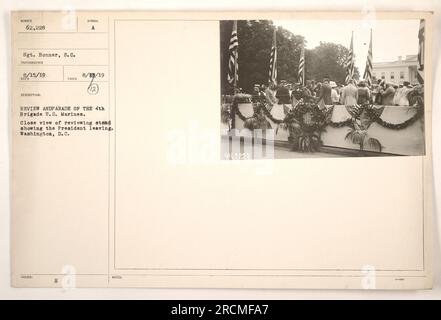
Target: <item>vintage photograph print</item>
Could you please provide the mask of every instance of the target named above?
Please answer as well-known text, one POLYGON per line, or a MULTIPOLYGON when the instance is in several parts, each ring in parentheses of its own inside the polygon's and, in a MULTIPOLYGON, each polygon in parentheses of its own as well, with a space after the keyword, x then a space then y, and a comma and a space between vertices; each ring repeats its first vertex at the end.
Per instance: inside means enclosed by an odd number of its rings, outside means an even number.
POLYGON ((408 19, 404 20, 376 20, 370 23, 362 20, 229 20, 220 22, 221 114, 221 158, 227 160, 273 159, 321 157, 414 156, 425 155, 424 108, 424 68, 425 20, 408 19))

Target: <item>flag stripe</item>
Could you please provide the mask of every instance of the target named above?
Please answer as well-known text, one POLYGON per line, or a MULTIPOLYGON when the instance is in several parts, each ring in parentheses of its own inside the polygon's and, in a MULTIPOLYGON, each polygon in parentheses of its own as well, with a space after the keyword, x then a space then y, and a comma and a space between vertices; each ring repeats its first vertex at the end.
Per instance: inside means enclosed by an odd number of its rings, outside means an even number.
POLYGON ((363 77, 366 81, 368 86, 371 86, 372 84, 372 68, 373 70, 372 63, 373 58, 372 51, 372 29, 371 31, 370 38, 370 42, 368 52, 366 63, 365 71, 364 73, 364 77, 363 77))
POLYGON ((425 20, 421 18, 420 23, 418 36, 419 42, 418 61, 417 74, 417 78, 420 84, 424 84, 424 63, 425 43, 425 20))
POLYGON ((236 86, 238 81, 238 44, 237 25, 237 21, 234 21, 233 28, 230 40, 229 48, 229 52, 228 71, 227 79, 230 85, 232 85, 236 86))
POLYGON ((345 80, 346 84, 349 83, 350 80, 353 79, 354 73, 354 60, 353 41, 353 33, 352 33, 349 51, 348 56, 346 63, 346 78, 345 80))
POLYGON ((304 50, 304 46, 302 46, 299 63, 298 74, 298 81, 301 85, 305 85, 305 61, 304 50))
POLYGON ((276 30, 274 30, 273 42, 272 44, 270 56, 269 78, 269 82, 273 84, 277 84, 277 54, 276 35, 276 30))

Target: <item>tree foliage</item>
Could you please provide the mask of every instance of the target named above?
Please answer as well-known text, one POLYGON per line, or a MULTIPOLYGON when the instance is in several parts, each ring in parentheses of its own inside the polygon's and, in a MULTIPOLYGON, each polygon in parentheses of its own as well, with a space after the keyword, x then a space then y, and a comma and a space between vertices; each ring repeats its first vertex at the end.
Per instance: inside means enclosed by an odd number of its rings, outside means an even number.
MULTIPOLYGON (((306 78, 321 81, 322 79, 327 77, 338 83, 344 84, 346 75, 345 65, 350 51, 342 45, 328 42, 320 42, 319 46, 311 50, 307 50, 305 54, 306 66, 306 78)), ((355 68, 354 76, 355 80, 359 78, 359 73, 357 68, 355 68)))
MULTIPOLYGON (((254 84, 268 84, 269 61, 274 29, 277 28, 271 20, 238 20, 238 36, 239 40, 238 55, 239 85, 245 92, 251 92, 254 84)), ((305 50, 306 70, 306 79, 313 79, 320 81, 325 77, 343 84, 345 76, 344 62, 348 54, 348 49, 341 45, 323 42, 317 47, 310 50, 305 50)), ((276 33, 278 61, 277 67, 278 73, 278 80, 286 80, 292 83, 297 82, 298 66, 302 43, 306 45, 306 40, 303 36, 294 34, 278 25, 276 33)), ((229 54, 228 49, 232 29, 233 21, 220 21, 221 84, 223 93, 231 92, 227 80, 229 54)))

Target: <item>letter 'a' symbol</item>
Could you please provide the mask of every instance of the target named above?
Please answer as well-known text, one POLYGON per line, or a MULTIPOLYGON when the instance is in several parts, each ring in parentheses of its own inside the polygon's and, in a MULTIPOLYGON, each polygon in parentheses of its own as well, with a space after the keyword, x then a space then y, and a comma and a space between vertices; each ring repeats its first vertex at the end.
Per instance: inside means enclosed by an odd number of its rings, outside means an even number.
POLYGON ((92 24, 91 30, 95 30, 94 24, 93 26, 92 24))

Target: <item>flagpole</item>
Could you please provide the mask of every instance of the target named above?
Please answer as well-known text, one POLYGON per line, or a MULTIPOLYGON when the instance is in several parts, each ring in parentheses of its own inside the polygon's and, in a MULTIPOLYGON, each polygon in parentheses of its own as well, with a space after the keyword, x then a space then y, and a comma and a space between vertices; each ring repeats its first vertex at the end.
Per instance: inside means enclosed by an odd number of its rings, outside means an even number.
POLYGON ((305 84, 305 73, 306 75, 305 68, 305 60, 304 43, 301 44, 300 58, 299 56, 298 72, 297 79, 300 83, 300 84, 304 86, 305 84))
POLYGON ((277 47, 276 30, 278 29, 274 29, 273 35, 273 39, 271 47, 270 59, 269 78, 269 83, 272 84, 276 84, 277 78, 277 47))
POLYGON ((370 68, 370 80, 371 84, 369 85, 372 85, 372 81, 373 75, 372 77, 373 71, 373 48, 372 31, 372 27, 370 30, 370 44, 369 48, 370 52, 370 63, 371 61, 370 68))
POLYGON ((274 81, 276 85, 277 83, 277 63, 278 65, 277 56, 277 42, 276 33, 277 29, 275 29, 274 32, 274 40, 275 52, 275 56, 276 58, 274 63, 275 67, 274 69, 276 70, 275 73, 274 81))
POLYGON ((302 81, 302 85, 305 86, 306 69, 306 62, 305 55, 304 42, 302 45, 302 50, 303 64, 302 81))
POLYGON ((234 77, 234 92, 236 92, 237 86, 237 65, 238 53, 236 50, 235 55, 235 60, 234 77))
POLYGON ((353 41, 354 31, 352 31, 351 40, 351 49, 352 53, 351 62, 351 79, 355 78, 354 77, 354 69, 355 61, 354 61, 355 59, 353 45, 353 41))
MULTIPOLYGON (((234 90, 233 88, 235 94, 237 87, 237 67, 238 61, 237 63, 238 56, 238 52, 236 49, 235 54, 235 59, 234 76, 234 86, 233 84, 234 90)), ((233 27, 235 31, 236 29, 236 36, 237 34, 237 20, 234 21, 234 25, 233 27)))
POLYGON ((231 36, 228 49, 229 50, 228 71, 227 78, 229 85, 233 87, 233 94, 235 93, 237 88, 238 83, 238 43, 237 24, 237 20, 233 21, 233 26, 231 36))
POLYGON ((425 49, 425 20, 421 18, 420 23, 418 35, 418 39, 419 45, 417 59, 418 64, 417 67, 417 80, 421 85, 424 84, 424 79, 425 49))
POLYGON ((367 83, 369 87, 370 86, 372 85, 372 65, 373 61, 372 42, 372 28, 370 31, 370 39, 367 56, 365 68, 363 78, 367 83))
POLYGON ((349 54, 346 63, 346 77, 345 81, 347 85, 353 77, 354 75, 354 58, 353 41, 353 37, 354 33, 352 30, 351 39, 349 50, 349 54))

